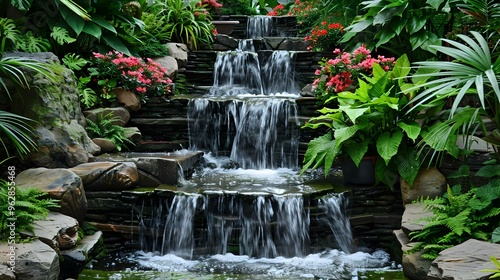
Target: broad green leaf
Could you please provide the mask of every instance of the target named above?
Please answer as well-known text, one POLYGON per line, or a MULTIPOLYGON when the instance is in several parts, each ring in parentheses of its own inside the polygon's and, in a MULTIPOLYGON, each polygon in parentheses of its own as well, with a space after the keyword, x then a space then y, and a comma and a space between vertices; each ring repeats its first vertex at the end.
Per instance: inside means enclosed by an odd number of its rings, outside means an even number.
POLYGON ((364 128, 369 125, 368 123, 364 122, 365 123, 360 123, 352 125, 353 126, 348 126, 341 128, 335 130, 334 135, 336 142, 337 147, 341 147, 341 146, 343 142, 350 139, 355 135, 357 131, 364 128))
POLYGON ((486 165, 488 166, 483 166, 476 174, 476 176, 491 178, 491 177, 500 176, 500 166, 498 165, 486 165))
POLYGON ((419 31, 424 27, 427 22, 427 19, 424 17, 418 17, 414 14, 416 16, 412 16, 409 20, 407 27, 408 29, 408 33, 411 35, 419 31))
POLYGON ((402 120, 398 121, 397 125, 407 134, 408 138, 415 141, 420 134, 421 128, 421 127, 417 122, 408 120, 406 121, 400 121, 402 120))
POLYGON ((12 6, 22 11, 28 11, 31 7, 33 0, 11 0, 10 2, 12 6))
POLYGON ((69 34, 67 30, 61 27, 54 27, 50 35, 59 45, 67 44, 72 43, 76 41, 76 39, 69 36, 69 34))
POLYGON ((101 29, 94 23, 92 22, 86 22, 84 27, 82 31, 87 34, 88 34, 94 37, 99 40, 100 40, 102 33, 101 29))
POLYGON ((377 150, 379 154, 384 160, 386 165, 387 165, 393 156, 397 154, 399 146, 403 138, 403 134, 401 131, 397 131, 393 133, 386 132, 382 133, 377 139, 377 150))
POLYGON ((378 41, 376 44, 376 47, 378 47, 388 42, 397 35, 396 34, 393 30, 392 30, 388 28, 385 28, 383 29, 377 33, 378 41))
MULTIPOLYGON (((495 229, 492 234, 492 242, 495 243, 500 243, 500 227, 499 227, 495 228, 495 229)), ((500 264, 497 260, 496 264, 499 269, 500 269, 500 264)))
MULTIPOLYGON (((90 20, 90 16, 87 11, 80 6, 75 2, 71 0, 56 0, 63 4, 70 10, 79 17, 85 20, 90 20)), ((61 9, 61 6, 58 7, 61 9)))
POLYGON ((347 146, 347 152, 350 157, 356 166, 359 166, 359 164, 367 152, 370 141, 370 139, 366 139, 359 143, 348 145, 347 146))
POLYGON ((77 36, 81 33, 85 25, 85 20, 62 5, 60 8, 60 12, 66 23, 73 29, 77 36))
POLYGON ((428 38, 427 33, 428 32, 423 31, 422 32, 418 32, 411 35, 410 36, 410 42, 412 46, 412 50, 414 50, 418 48, 426 42, 428 38))
POLYGON ((406 54, 403 54, 402 56, 397 59, 393 69, 392 71, 394 78, 401 78, 406 77, 409 73, 411 69, 410 61, 409 60, 406 54))
POLYGON ((441 5, 443 4, 444 0, 427 0, 426 3, 431 6, 436 10, 438 10, 441 5))
POLYGON ((421 165, 416 151, 415 149, 409 148, 408 147, 404 149, 400 149, 396 157, 396 162, 395 166, 396 166, 399 174, 410 186, 414 184, 413 183, 418 174, 421 165))
POLYGON ((354 123, 355 123, 358 117, 363 115, 369 108, 353 108, 350 106, 340 106, 339 108, 344 112, 346 113, 350 120, 354 123))
POLYGON ((327 176, 330 169, 335 159, 340 151, 336 146, 336 140, 332 139, 331 132, 310 141, 306 152, 304 156, 304 165, 301 171, 301 174, 311 167, 315 169, 322 165, 325 167, 325 177, 327 176))
POLYGON ((116 35, 117 33, 117 32, 114 26, 107 21, 103 18, 99 16, 93 16, 92 18, 92 22, 112 32, 112 33, 116 35))
POLYGON ((128 49, 119 38, 111 34, 104 33, 103 35, 102 33, 101 39, 105 41, 110 47, 118 51, 130 56, 131 54, 129 50, 128 49))

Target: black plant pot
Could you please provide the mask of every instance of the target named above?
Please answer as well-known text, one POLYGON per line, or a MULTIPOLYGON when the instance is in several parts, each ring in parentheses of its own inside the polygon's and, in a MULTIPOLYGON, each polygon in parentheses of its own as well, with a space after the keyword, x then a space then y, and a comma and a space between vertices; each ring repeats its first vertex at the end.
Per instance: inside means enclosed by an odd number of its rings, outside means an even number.
POLYGON ((350 184, 365 185, 372 185, 376 182, 375 177, 375 164, 377 157, 375 156, 365 156, 357 167, 350 158, 343 159, 342 165, 343 177, 344 183, 350 184))

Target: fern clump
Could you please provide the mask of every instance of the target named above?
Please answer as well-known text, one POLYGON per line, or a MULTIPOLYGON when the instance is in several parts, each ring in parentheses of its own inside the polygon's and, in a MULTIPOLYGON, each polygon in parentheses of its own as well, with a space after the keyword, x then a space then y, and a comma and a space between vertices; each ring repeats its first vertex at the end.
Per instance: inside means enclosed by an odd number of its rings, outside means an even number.
MULTIPOLYGON (((462 193, 460 184, 449 188, 444 196, 431 199, 419 199, 434 215, 424 220, 429 223, 420 231, 410 233, 411 240, 418 241, 418 244, 408 252, 412 253, 423 250, 422 258, 434 260, 441 251, 464 242, 471 238, 482 240, 490 240, 492 233, 500 224, 500 179, 491 179, 487 184, 480 187, 472 187, 469 191, 462 193)), ((477 174, 485 174, 484 169, 477 174)), ((500 168, 497 164, 496 168, 500 168)))
POLYGON ((46 194, 40 190, 33 188, 18 188, 1 179, 0 181, 0 240, 5 241, 11 236, 11 230, 8 226, 12 221, 15 225, 16 238, 19 238, 19 234, 20 232, 33 229, 33 222, 37 220, 41 220, 46 218, 51 208, 55 208, 59 207, 59 200, 46 198, 46 194))
POLYGON ((87 125, 86 130, 90 138, 105 138, 113 142, 117 146, 117 150, 120 151, 129 144, 134 144, 130 140, 126 138, 125 133, 125 129, 121 126, 114 124, 120 119, 114 115, 111 112, 105 115, 101 114, 97 114, 95 122, 87 118, 87 125))

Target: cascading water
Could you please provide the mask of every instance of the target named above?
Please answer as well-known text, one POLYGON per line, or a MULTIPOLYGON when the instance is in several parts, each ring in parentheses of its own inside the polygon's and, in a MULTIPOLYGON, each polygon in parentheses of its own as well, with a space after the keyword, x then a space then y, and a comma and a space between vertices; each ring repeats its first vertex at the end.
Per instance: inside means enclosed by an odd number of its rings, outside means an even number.
MULTIPOLYGON (((352 273, 358 268, 380 267, 388 263, 388 254, 381 252, 370 254, 355 251, 347 210, 347 197, 343 194, 321 196, 316 189, 303 182, 307 180, 297 176, 299 127, 296 122, 298 109, 294 100, 299 96, 293 68, 294 53, 282 51, 256 53, 251 40, 241 40, 238 50, 218 53, 214 67, 214 83, 207 95, 189 100, 189 149, 205 151, 206 167, 198 170, 187 183, 174 191, 144 199, 138 215, 141 232, 140 242, 143 253, 137 258, 142 266, 168 271, 213 272, 255 275, 282 275, 290 279, 316 278, 329 279, 351 279, 352 273)), ((251 17, 249 21, 248 33, 253 37, 269 36, 271 30, 269 17, 251 17)))
POLYGON ((272 17, 268 16, 254 16, 248 18, 247 27, 247 37, 251 39, 255 39, 270 36, 272 31, 272 17))

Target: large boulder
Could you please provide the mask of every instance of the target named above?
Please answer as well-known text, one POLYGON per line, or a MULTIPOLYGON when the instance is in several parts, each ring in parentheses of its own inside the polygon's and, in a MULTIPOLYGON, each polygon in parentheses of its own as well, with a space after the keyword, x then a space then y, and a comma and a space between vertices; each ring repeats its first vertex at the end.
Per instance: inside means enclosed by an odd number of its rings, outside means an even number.
POLYGON ((35 240, 29 243, 25 243, 17 244, 15 274, 17 280, 30 280, 34 279, 41 280, 58 280, 60 271, 58 254, 50 247, 41 241, 39 240, 35 240))
POLYGON ((440 280, 444 279, 449 280, 474 280, 487 279, 494 273, 488 272, 482 272, 482 270, 489 269, 496 269, 495 265, 491 262, 490 257, 493 256, 500 260, 500 244, 494 244, 489 242, 472 239, 471 239, 461 244, 440 252, 439 256, 432 262, 427 278, 429 280, 440 280))
POLYGON ((445 176, 435 167, 433 167, 426 169, 421 169, 418 174, 411 187, 405 180, 401 180, 401 188, 403 203, 406 204, 410 203, 420 197, 425 197, 434 198, 440 196, 446 192, 447 188, 447 184, 445 176))
POLYGON ((174 57, 169 56, 166 56, 162 57, 152 59, 166 70, 165 74, 174 81, 177 77, 178 71, 179 69, 177 61, 174 57))
POLYGON ((29 70, 25 71, 30 84, 29 89, 13 96, 11 108, 12 112, 32 119, 36 121, 33 125, 36 131, 36 141, 38 145, 38 150, 31 153, 27 156, 26 163, 36 166, 41 166, 49 168, 66 167, 74 166, 87 161, 90 156, 99 152, 99 148, 90 139, 84 129, 85 119, 81 111, 77 86, 72 71, 59 64, 56 56, 50 53, 27 54, 23 53, 10 53, 3 56, 24 56, 40 62, 52 63, 50 67, 57 73, 52 81, 45 76, 40 74, 35 75, 29 70))
POLYGON ((15 180, 16 185, 21 188, 33 187, 41 190, 46 193, 50 198, 59 199, 61 207, 56 210, 61 213, 74 218, 81 222, 82 222, 87 210, 87 202, 82 182, 79 176, 67 169, 49 169, 41 167, 41 168, 28 169, 18 174, 15 180))
POLYGON ((139 176, 136 164, 132 162, 93 162, 80 165, 70 169, 72 171, 76 174, 81 177, 84 186, 86 190, 97 191, 117 191, 126 190, 136 187, 139 177, 139 176))
POLYGON ((185 44, 177 43, 167 43, 166 45, 168 50, 169 56, 173 57, 177 62, 179 69, 181 68, 185 68, 187 64, 188 60, 188 48, 185 44))

